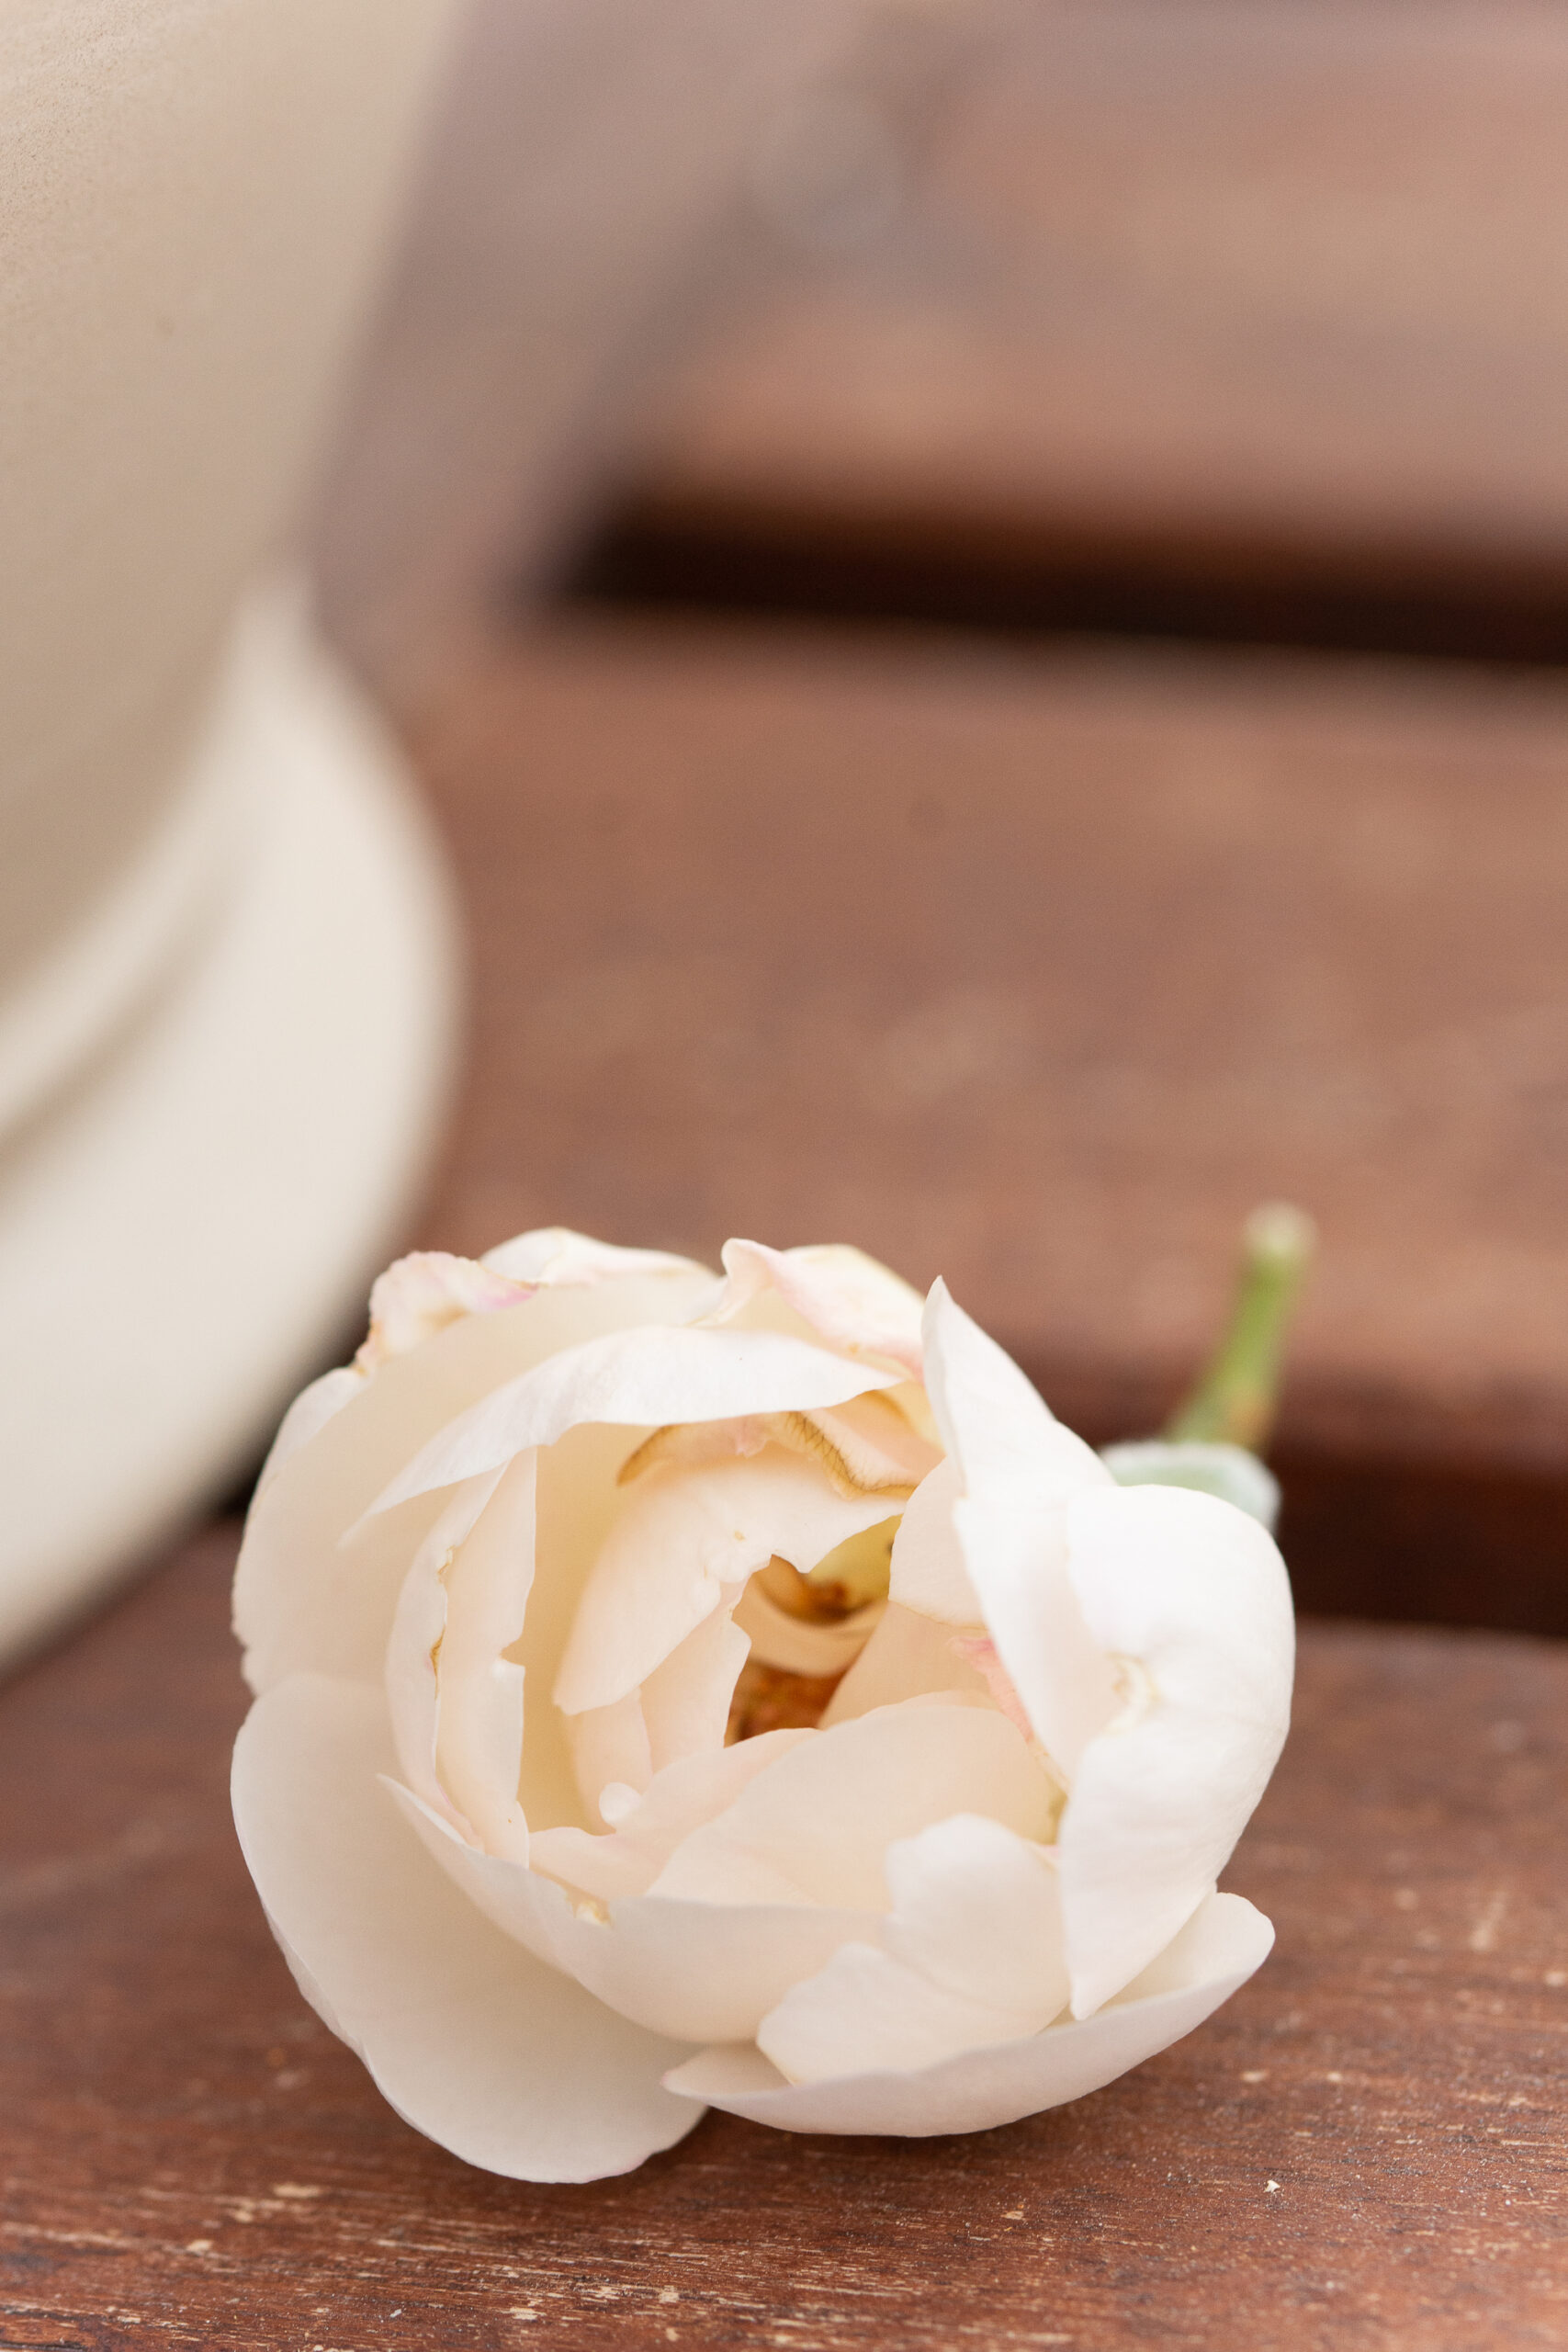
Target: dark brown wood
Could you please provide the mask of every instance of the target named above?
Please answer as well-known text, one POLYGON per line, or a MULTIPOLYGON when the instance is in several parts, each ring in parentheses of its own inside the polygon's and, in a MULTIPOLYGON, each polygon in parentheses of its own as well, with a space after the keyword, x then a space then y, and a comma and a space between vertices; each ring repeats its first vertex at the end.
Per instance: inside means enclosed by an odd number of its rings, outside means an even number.
MULTIPOLYGON (((969 612, 970 616, 1564 654, 1568 491, 1558 389, 1568 356, 1568 313, 1556 226, 1568 201, 1568 25, 1533 5, 1246 7, 1140 0, 1078 0, 1049 9, 993 6, 969 12, 970 58, 920 147, 899 141, 886 203, 856 241, 814 232, 808 166, 761 177, 759 206, 795 275, 789 293, 764 277, 649 415, 609 574, 645 592, 969 612)), ((864 67, 854 85, 871 169, 880 135, 875 77, 864 67)))
POLYGON ((851 1236, 925 1284, 940 1271, 1073 1415, 1107 1435, 1145 1428, 1190 1374, 1223 1310, 1238 1221, 1259 1197, 1295 1197, 1322 1221, 1325 1253, 1302 1312, 1283 1442, 1321 1457, 1439 1461, 1561 1477, 1568 1466, 1568 1238, 1562 1217, 1562 1090, 1568 1081, 1568 699, 1560 689, 1278 660, 985 652, 944 640, 651 627, 556 628, 477 648, 413 735, 468 885, 477 961, 474 1069, 428 1238, 475 1250, 527 1224, 556 1221, 709 1253, 733 1230, 790 1239, 851 1236))
POLYGON ((271 1943, 233 1844, 226 1804, 227 1745, 243 1707, 226 1623, 232 1533, 215 1530, 0 1700, 0 2344, 18 2347, 343 2347, 343 2352, 525 2346, 842 2348, 1194 2347, 1452 2352, 1561 2343, 1568 2333, 1568 2233, 1561 2126, 1568 2041, 1568 1894, 1560 1863, 1568 1777, 1568 1653, 1518 1638, 1319 1627, 1305 1634, 1295 1734, 1228 1878, 1275 1917, 1280 1945, 1262 1973, 1207 2028, 1134 2075, 1076 2107, 982 2137, 920 2143, 795 2138, 710 2116, 683 2145, 627 2178, 582 2188, 531 2189, 468 2171, 405 2129, 301 2002, 271 1943))

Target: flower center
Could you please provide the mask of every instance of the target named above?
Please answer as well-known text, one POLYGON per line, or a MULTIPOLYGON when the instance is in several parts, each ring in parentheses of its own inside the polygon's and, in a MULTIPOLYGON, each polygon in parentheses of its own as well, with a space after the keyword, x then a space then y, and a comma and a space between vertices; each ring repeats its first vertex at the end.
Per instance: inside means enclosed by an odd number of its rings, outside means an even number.
POLYGON ((737 1680, 726 1734, 726 1746, 780 1728, 815 1728, 879 1618, 888 1592, 892 1544, 900 1520, 897 1514, 846 1540, 805 1576, 777 1555, 750 1579, 749 1591, 797 1625, 821 1629, 829 1634, 849 1632, 852 1620, 859 1638, 847 1657, 840 1653, 831 1667, 818 1672, 768 1658, 766 1636, 754 1635, 753 1650, 737 1680))

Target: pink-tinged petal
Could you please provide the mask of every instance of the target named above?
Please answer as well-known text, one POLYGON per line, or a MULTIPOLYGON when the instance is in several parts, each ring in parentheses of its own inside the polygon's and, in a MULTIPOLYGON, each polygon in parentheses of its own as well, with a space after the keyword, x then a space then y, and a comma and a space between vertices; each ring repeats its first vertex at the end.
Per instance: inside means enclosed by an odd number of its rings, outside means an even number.
POLYGON ((1001 1663, 1042 1744, 1069 1778, 1088 1742, 1115 1715, 1118 1704, 1113 1668, 1088 1630, 1066 1570, 1066 1510, 1073 1496, 1093 1491, 1118 1492, 1099 1456, 1054 1419, 1021 1370, 953 1301, 941 1282, 934 1285, 927 1309, 927 1373, 932 1407, 964 1488, 951 1513, 967 1572, 1001 1663))
POLYGON ((687 2042, 750 2034, 791 1983, 821 1968, 840 1941, 875 1931, 875 1919, 866 1912, 804 1906, 719 1906, 640 1896, 599 1905, 574 1906, 561 1887, 516 1864, 473 1851, 405 1790, 392 1792, 423 1842, 486 1918, 533 1952, 573 1976, 620 2016, 687 2042))
POLYGON ((292 1671, 314 1669, 378 1682, 397 1597, 411 1559, 443 1505, 433 1492, 367 1525, 351 1548, 340 1550, 340 1539, 435 1430, 522 1372, 587 1338, 632 1325, 661 1324, 682 1317, 705 1293, 698 1279, 664 1276, 591 1288, 540 1292, 517 1306, 458 1320, 409 1354, 390 1359, 281 1464, 252 1506, 236 1577, 235 1621, 253 1689, 261 1690, 292 1671))
POLYGON ((682 2053, 682 2044, 631 2025, 497 1930, 432 1860, 376 1777, 393 1762, 382 1695, 367 1686, 303 1674, 281 1682, 256 1702, 236 1744, 232 1785, 239 1838, 272 1926, 306 1996, 363 2059, 386 2098, 412 2125, 468 2162, 509 2177, 543 2181, 585 2180, 626 2171, 682 2136, 701 2112, 660 2088, 659 2075, 682 2053))
POLYGON ((891 1600, 906 1608, 953 1626, 974 1627, 983 1623, 982 1608, 968 1573, 953 1521, 953 1507, 964 1493, 963 1474, 959 1463, 945 1458, 923 1480, 907 1504, 894 1544, 891 1570, 891 1600))
POLYGON ((984 1817, 960 1815, 888 1848, 886 1869, 892 1904, 877 1946, 845 1944, 818 1975, 795 1984, 756 2030, 757 2046, 793 2083, 929 2066, 961 2052, 1021 2039, 1039 2031, 1065 2007, 1068 1991, 1055 1870, 1045 1850, 984 1817))
POLYGON ((889 1602, 865 1646, 834 1694, 821 1720, 823 1729, 917 1696, 951 1693, 961 1698, 984 1701, 989 1696, 985 1679, 960 1652, 961 1635, 954 1627, 906 1608, 896 1600, 889 1602))
POLYGON ((454 1322, 471 1314, 491 1313, 521 1303, 529 1295, 528 1289, 478 1261, 443 1252, 415 1252, 399 1260, 376 1279, 370 1296, 368 1334, 355 1358, 357 1368, 367 1375, 392 1358, 409 1352, 454 1322))
POLYGON ((889 1901, 883 1863, 888 1844, 957 1813, 982 1813, 1034 1839, 1051 1835, 1056 1797, 1022 1736, 988 1708, 919 1698, 817 1733, 757 1775, 725 1813, 685 1838, 653 1884, 654 1894, 710 1903, 812 1903, 849 1909, 883 1910, 889 1901))
POLYGON ((755 1775, 784 1752, 814 1736, 806 1729, 786 1729, 685 1757, 663 1769, 652 1781, 644 1798, 618 1820, 614 1834, 594 1835, 570 1826, 536 1834, 532 1843, 531 1864, 585 1894, 605 1900, 646 1893, 683 1838, 725 1810, 755 1775))
POLYGON ((532 1286, 581 1286, 647 1276, 700 1277, 716 1295, 721 1278, 702 1263, 662 1251, 618 1247, 561 1227, 532 1229, 486 1252, 481 1262, 492 1273, 532 1286))
POLYGON ((340 1410, 354 1400, 365 1386, 366 1375, 354 1364, 333 1368, 309 1385, 293 1401, 286 1412, 257 1480, 255 1493, 259 1496, 292 1457, 314 1438, 340 1410))
POLYGON ((886 1520, 889 1509, 886 1495, 840 1496, 810 1458, 771 1445, 751 1460, 733 1458, 694 1468, 668 1465, 648 1471, 626 1489, 623 1505, 584 1588, 553 1696, 568 1714, 609 1705, 648 1679, 687 1635, 727 1601, 732 1606, 748 1578, 777 1555, 806 1573, 847 1538, 886 1520))
POLYGON ((472 1826, 452 1801, 438 1777, 436 1757, 438 1716, 436 1663, 447 1623, 447 1593, 443 1573, 456 1547, 465 1541, 505 1474, 497 1471, 451 1490, 446 1508, 417 1549, 400 1594, 387 1651, 386 1689, 392 1739, 405 1781, 470 1842, 479 1842, 472 1826))
POLYGON ((761 1323, 771 1299, 835 1348, 856 1356, 896 1363, 918 1379, 921 1369, 921 1302, 919 1293, 878 1261, 849 1245, 812 1245, 782 1251, 745 1239, 731 1239, 722 1252, 727 1282, 710 1319, 722 1324, 744 1316, 754 1328, 761 1323))
POLYGON ((1151 1962, 1207 1895, 1267 1783, 1288 1728, 1295 1638, 1288 1577, 1273 1542, 1257 1520, 1212 1496, 1173 1487, 1140 1487, 1080 1495, 1067 1510, 1068 1571, 1092 1640, 1118 1660, 1122 1699, 1117 1717, 1085 1748, 1062 1819, 1059 1851, 1075 2015, 1088 2015, 1151 1962))
MULTIPOLYGON (((896 1385, 896 1375, 854 1363, 786 1334, 697 1329, 622 1329, 564 1351, 502 1386, 450 1423, 380 1492, 371 1508, 376 1512, 496 1466, 528 1447, 549 1445, 575 1426, 594 1423, 650 1429, 670 1421, 715 1420, 846 1403, 858 1393, 896 1385)), ((615 1301, 629 1283, 536 1295, 534 1305, 615 1301)))
POLYGON ((997 2127, 1085 2096, 1172 2044, 1202 2022, 1261 1964, 1274 1939, 1269 1922, 1239 1896, 1213 1894, 1156 1962, 1121 1996, 1084 2021, 1055 2024, 1028 2039, 970 2051, 914 2072, 868 2073, 792 2086, 750 2041, 705 2049, 665 2076, 668 2088, 773 2127, 805 2132, 922 2137, 997 2127))

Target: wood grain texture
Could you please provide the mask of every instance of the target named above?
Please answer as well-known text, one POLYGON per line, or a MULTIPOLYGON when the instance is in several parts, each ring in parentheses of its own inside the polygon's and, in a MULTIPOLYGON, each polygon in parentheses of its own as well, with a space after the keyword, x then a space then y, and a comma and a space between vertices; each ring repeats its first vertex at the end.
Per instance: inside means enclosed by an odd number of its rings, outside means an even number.
POLYGON ((580 2188, 529 2188, 469 2171, 405 2129, 302 2003, 268 1937, 228 1824, 227 1747, 244 1704, 226 1623, 232 1532, 219 1528, 4 1695, 0 1725, 0 2344, 15 2347, 225 2346, 225 2352, 445 2352, 471 2346, 854 2348, 1202 2347, 1443 2352, 1561 2345, 1568 2332, 1568 2219, 1560 2123, 1568 2040, 1568 1897, 1560 1863, 1568 1774, 1568 1652, 1515 1637, 1320 1626, 1305 1632, 1296 1727, 1278 1776, 1227 1876, 1275 1918, 1280 1943, 1261 1974, 1198 2035, 1078 2106, 979 2137, 919 2143, 786 2136, 711 2115, 682 2145, 626 2178, 580 2188))
POLYGON ((1190 1374, 1222 1312, 1238 1221, 1258 1198, 1296 1197, 1322 1221, 1325 1249, 1300 1318, 1284 1442, 1344 1462, 1396 1457, 1561 1478, 1568 1464, 1568 1261, 1560 1180, 1568 1082, 1568 703, 1560 691, 1281 660, 984 653, 935 638, 563 626, 477 646, 412 738, 468 879, 477 961, 474 1069, 428 1238, 475 1250, 525 1225, 558 1221, 709 1255, 732 1230, 787 1240, 851 1237, 925 1285, 939 1271, 1069 1412, 1108 1436, 1146 1428, 1190 1374))
POLYGON ((1073 0, 1047 10, 995 4, 970 11, 968 59, 919 147, 905 141, 867 66, 822 91, 823 122, 752 181, 774 252, 795 273, 787 292, 762 271, 723 330, 694 348, 626 471, 645 586, 659 571, 800 594, 800 578, 884 602, 951 600, 1046 622, 1098 610, 1116 580, 1125 606, 1157 623, 1162 582, 1226 631, 1266 636, 1303 595, 1341 628, 1401 626, 1461 649, 1466 626, 1490 646, 1563 650, 1552 612, 1568 579, 1568 482, 1557 392, 1568 350, 1568 292, 1555 226, 1568 199, 1568 30, 1560 12, 1533 5, 1303 6, 1261 11, 1197 0, 1073 0), (823 142, 845 147, 837 178, 854 187, 858 124, 862 219, 818 196, 823 142))

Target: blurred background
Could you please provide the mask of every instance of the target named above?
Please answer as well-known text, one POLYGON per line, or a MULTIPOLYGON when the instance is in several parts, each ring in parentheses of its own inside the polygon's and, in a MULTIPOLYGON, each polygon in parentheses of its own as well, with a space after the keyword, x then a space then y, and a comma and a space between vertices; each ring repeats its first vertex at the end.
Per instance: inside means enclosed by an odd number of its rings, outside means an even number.
POLYGON ((1560 426, 1568 338, 1568 24, 1550 6, 1135 0, 776 6, 491 4, 471 21, 393 296, 361 381, 314 540, 330 625, 410 742, 461 875, 475 971, 468 1076, 422 1238, 467 1250, 542 1220, 708 1253, 731 1231, 852 1237, 923 1284, 938 1272, 1096 1439, 1153 1427, 1201 1354, 1225 1301, 1237 1221, 1258 1198, 1298 1199, 1322 1226, 1280 1438, 1292 1568, 1307 1606, 1568 1631, 1568 447, 1560 426))
POLYGON ((1239 1220, 1261 1198, 1297 1200, 1322 1227, 1279 1444, 1289 1557, 1307 1608, 1568 1632, 1568 20, 1532 0, 483 0, 457 24, 391 270, 309 503, 308 563, 330 644, 390 720, 452 872, 469 993, 455 1097, 432 1076, 399 1131, 395 1191, 336 1238, 309 1317, 168 1510, 240 1474, 292 1381, 353 1339, 349 1301, 397 1241, 475 1252, 536 1223, 711 1256, 728 1234, 857 1240, 924 1286, 937 1272, 1095 1441, 1148 1431, 1188 1382, 1224 1309, 1239 1220))

